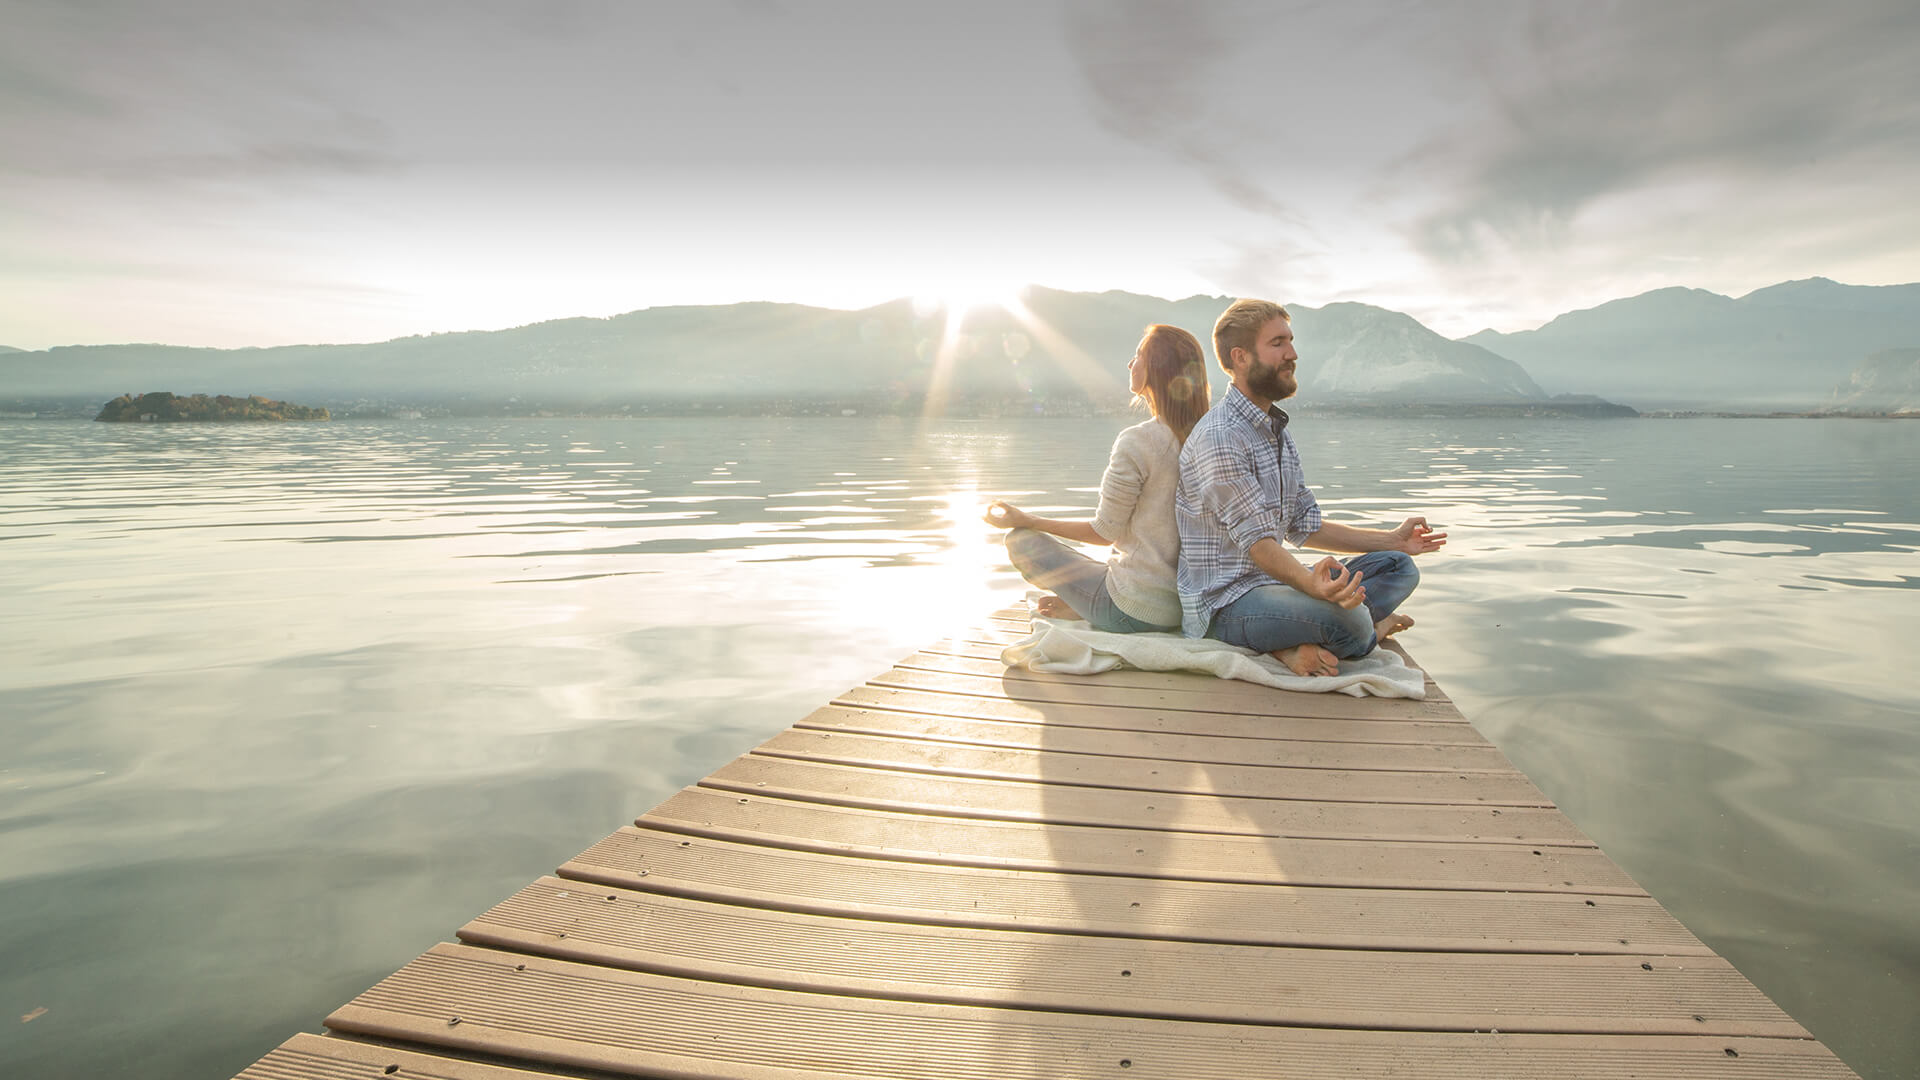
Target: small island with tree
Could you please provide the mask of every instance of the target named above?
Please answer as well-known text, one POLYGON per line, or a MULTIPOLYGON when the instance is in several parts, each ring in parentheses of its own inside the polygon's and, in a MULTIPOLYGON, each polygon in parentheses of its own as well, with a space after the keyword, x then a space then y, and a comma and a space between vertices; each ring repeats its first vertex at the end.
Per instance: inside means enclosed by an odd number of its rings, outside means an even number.
POLYGON ((153 392, 137 396, 125 394, 106 403, 94 420, 110 422, 140 422, 323 421, 331 419, 325 407, 306 407, 255 395, 239 398, 226 395, 210 396, 203 394, 182 397, 169 392, 153 392))

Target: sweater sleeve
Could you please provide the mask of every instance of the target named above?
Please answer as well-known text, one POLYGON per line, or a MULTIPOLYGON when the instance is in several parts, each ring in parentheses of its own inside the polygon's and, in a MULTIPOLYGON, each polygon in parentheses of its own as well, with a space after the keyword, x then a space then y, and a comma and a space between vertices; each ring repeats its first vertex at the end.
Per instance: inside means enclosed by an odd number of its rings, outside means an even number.
POLYGON ((1130 428, 1122 432, 1113 444, 1108 465, 1102 479, 1097 512, 1091 524, 1094 530, 1111 543, 1129 535, 1131 520, 1146 478, 1143 447, 1139 445, 1137 429, 1130 428))

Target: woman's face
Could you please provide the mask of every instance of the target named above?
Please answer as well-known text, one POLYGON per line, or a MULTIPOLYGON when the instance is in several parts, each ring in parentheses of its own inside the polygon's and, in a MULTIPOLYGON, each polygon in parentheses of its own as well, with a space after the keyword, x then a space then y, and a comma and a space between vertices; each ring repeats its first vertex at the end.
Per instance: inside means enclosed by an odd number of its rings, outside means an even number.
POLYGON ((1142 394, 1147 384, 1147 361, 1144 356, 1145 341, 1143 340, 1128 365, 1130 380, 1130 391, 1135 394, 1142 394))

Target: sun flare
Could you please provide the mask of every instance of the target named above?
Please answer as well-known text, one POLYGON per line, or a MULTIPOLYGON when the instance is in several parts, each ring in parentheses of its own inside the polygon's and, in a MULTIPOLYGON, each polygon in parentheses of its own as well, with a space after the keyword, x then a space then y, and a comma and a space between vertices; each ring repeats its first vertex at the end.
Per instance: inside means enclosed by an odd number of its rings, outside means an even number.
POLYGON ((943 312, 949 324, 957 326, 973 313, 997 310, 1008 311, 1016 309, 1021 301, 1022 286, 980 282, 956 282, 924 290, 916 294, 913 300, 916 312, 924 317, 943 312))

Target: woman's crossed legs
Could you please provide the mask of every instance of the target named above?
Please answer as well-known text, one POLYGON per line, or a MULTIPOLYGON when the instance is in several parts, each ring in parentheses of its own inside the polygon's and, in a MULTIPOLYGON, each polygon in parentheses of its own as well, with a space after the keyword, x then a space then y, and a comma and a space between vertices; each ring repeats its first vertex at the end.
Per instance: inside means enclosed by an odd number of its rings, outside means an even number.
POLYGON ((1057 595, 1041 599, 1037 613, 1051 618, 1081 618, 1097 630, 1125 633, 1177 630, 1177 627, 1158 626, 1135 618, 1114 604, 1106 588, 1106 565, 1095 561, 1048 534, 1019 527, 1008 532, 1006 540, 1011 562, 1028 582, 1057 595))

